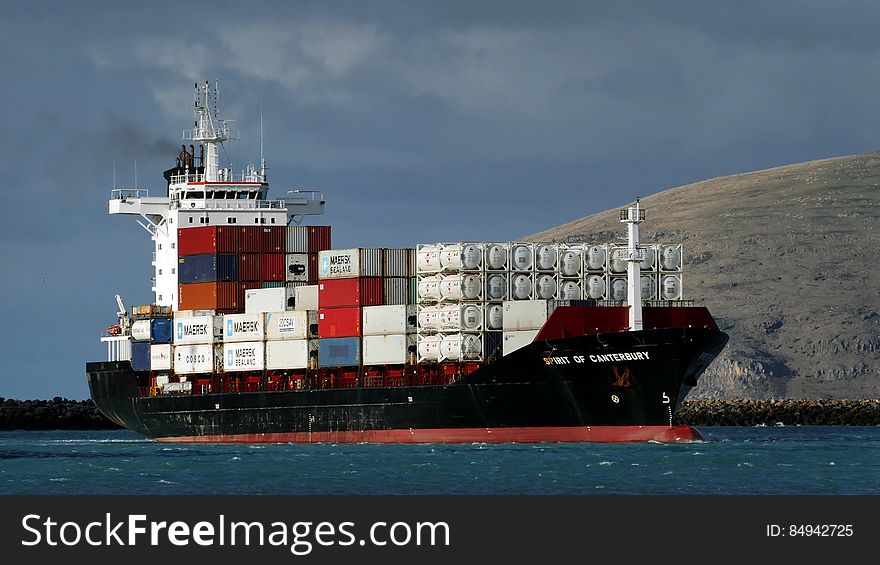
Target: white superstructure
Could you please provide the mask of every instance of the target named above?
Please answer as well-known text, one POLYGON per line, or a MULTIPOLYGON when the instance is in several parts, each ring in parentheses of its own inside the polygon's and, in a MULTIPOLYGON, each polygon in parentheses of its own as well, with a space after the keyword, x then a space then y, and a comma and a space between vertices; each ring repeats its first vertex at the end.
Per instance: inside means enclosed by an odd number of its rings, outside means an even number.
POLYGON ((165 171, 167 190, 165 196, 151 196, 146 188, 114 189, 109 200, 109 213, 135 216, 136 221, 149 233, 154 243, 153 265, 155 270, 152 287, 157 305, 178 309, 178 276, 177 229, 209 225, 286 226, 292 221, 300 222, 305 215, 319 215, 324 213, 324 197, 316 191, 289 191, 286 198, 269 199, 265 161, 261 158, 259 169, 252 164, 237 174, 229 167, 220 167, 219 153, 225 141, 238 138, 237 132, 230 130, 229 121, 220 117, 217 85, 195 84, 195 128, 183 132, 183 139, 194 141, 189 146, 183 145, 174 168, 165 171), (195 142, 200 147, 197 157, 195 142))

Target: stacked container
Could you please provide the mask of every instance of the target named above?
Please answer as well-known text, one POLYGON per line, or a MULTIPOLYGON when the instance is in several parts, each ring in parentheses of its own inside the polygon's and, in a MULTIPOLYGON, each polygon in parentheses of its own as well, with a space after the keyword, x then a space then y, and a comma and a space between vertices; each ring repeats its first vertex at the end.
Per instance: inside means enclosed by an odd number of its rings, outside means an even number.
POLYGON ((222 366, 222 355, 223 317, 206 314, 197 315, 192 311, 179 311, 174 313, 173 326, 173 347, 172 364, 174 372, 179 375, 200 374, 218 372, 222 366))
POLYGON ((370 306, 364 307, 362 311, 362 349, 363 365, 403 365, 411 362, 415 359, 416 343, 416 321, 417 311, 415 305, 397 304, 392 305, 370 306))
POLYGON ((318 278, 318 253, 331 248, 331 226, 291 226, 286 228, 286 255, 284 261, 284 285, 287 289, 287 297, 288 309, 296 308, 295 289, 304 286, 317 284, 318 278))
POLYGON ((141 318, 133 321, 131 329, 132 342, 131 347, 131 359, 132 369, 136 371, 157 371, 170 370, 172 331, 172 318, 168 316, 141 318))

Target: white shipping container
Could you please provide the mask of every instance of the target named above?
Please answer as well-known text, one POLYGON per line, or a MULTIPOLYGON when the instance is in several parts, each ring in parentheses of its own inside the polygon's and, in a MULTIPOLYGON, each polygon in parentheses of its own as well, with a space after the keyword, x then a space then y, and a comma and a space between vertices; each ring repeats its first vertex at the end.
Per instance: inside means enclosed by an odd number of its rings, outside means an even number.
POLYGON ((510 245, 509 243, 488 243, 485 248, 484 255, 484 262, 486 270, 503 271, 508 270, 510 245))
POLYGON ((604 299, 606 296, 607 285, 605 277, 602 275, 589 275, 585 281, 585 284, 583 292, 584 298, 597 300, 604 299))
POLYGON ((481 275, 475 274, 462 274, 445 275, 439 285, 439 289, 441 300, 451 301, 472 300, 481 300, 483 293, 483 284, 481 275))
POLYGON ((580 278, 583 271, 583 246, 579 244, 565 244, 560 246, 559 253, 559 271, 562 277, 576 278, 580 278))
POLYGON ((223 342, 261 341, 265 339, 264 314, 260 313, 256 314, 249 314, 227 314, 223 316, 223 342))
POLYGON ((510 285, 509 298, 516 300, 529 300, 533 298, 534 286, 532 275, 520 273, 511 274, 510 285))
POLYGON ((599 245, 590 245, 585 249, 584 256, 584 263, 586 268, 591 271, 601 271, 605 269, 607 253, 605 246, 599 245))
POLYGON ((317 311, 297 311, 290 311, 266 313, 265 318, 266 340, 303 340, 310 337, 310 314, 313 314, 314 323, 317 324, 317 311))
POLYGON ((667 272, 674 271, 680 271, 682 268, 682 246, 678 244, 676 245, 663 245, 658 252, 660 269, 667 272))
POLYGON ((225 372, 250 371, 262 371, 265 367, 265 353, 264 342, 260 341, 254 341, 250 342, 230 343, 223 344, 223 367, 225 372))
POLYGON ((663 300, 680 300, 682 296, 681 279, 680 275, 662 275, 660 283, 660 298, 663 300))
POLYGON ((194 345, 175 345, 173 349, 174 353, 174 358, 173 365, 175 374, 212 373, 215 368, 215 357, 217 349, 213 344, 198 344, 194 345))
POLYGON ((440 348, 443 336, 439 335, 419 335, 417 338, 417 357, 418 363, 434 362, 438 362, 441 358, 440 348))
POLYGON ((512 243, 510 253, 511 271, 529 271, 533 270, 535 263, 534 252, 535 254, 534 244, 530 243, 512 243))
POLYGON ((655 300, 657 297, 657 288, 656 279, 654 275, 647 274, 640 277, 640 291, 642 300, 655 300))
POLYGON ((439 327, 440 331, 483 331, 483 310, 482 305, 476 304, 451 304, 438 307, 439 315, 439 327))
POLYGON ((441 298, 440 289, 440 285, 443 278, 439 276, 428 276, 417 281, 417 289, 418 303, 435 302, 441 298))
POLYGON ((288 253, 286 256, 286 281, 291 282, 309 282, 309 256, 305 253, 288 253))
POLYGON ((536 269, 540 271, 556 271, 557 269, 559 255, 558 250, 558 246, 554 244, 539 244, 535 250, 535 261, 536 269))
POLYGON ((628 249, 619 247, 615 247, 611 249, 611 254, 609 263, 611 272, 616 273, 623 273, 627 271, 628 257, 628 249))
POLYGON ((623 277, 612 277, 610 283, 610 299, 617 301, 626 301, 628 293, 627 284, 627 279, 623 277))
POLYGON ((268 340, 265 345, 266 365, 266 370, 304 369, 308 368, 310 356, 316 356, 318 344, 317 340, 294 339, 296 340, 268 340))
POLYGON ((582 289, 579 281, 571 280, 562 280, 559 289, 559 298, 563 300, 578 300, 582 299, 582 289))
POLYGON ((502 301, 508 299, 509 283, 509 277, 507 273, 486 273, 486 280, 485 299, 488 301, 502 301))
POLYGON ((318 295, 319 285, 305 285, 307 286, 296 287, 294 290, 295 305, 294 309, 299 311, 304 310, 318 310, 318 295))
POLYGON ((175 316, 174 321, 174 343, 183 345, 202 344, 210 344, 220 340, 222 334, 222 316, 203 316, 181 317, 175 316))
POLYGON ((527 300, 525 301, 505 301, 503 304, 504 309, 503 316, 503 329, 505 332, 527 330, 539 330, 545 323, 555 307, 555 301, 547 300, 527 300))
POLYGON ((379 335, 363 336, 363 365, 400 365, 406 363, 410 352, 416 353, 416 335, 394 334, 392 335, 379 335))
POLYGON ((555 275, 547 274, 536 274, 535 291, 535 298, 542 299, 551 299, 556 298, 557 292, 557 281, 555 275))
POLYGON ((286 289, 284 287, 257 289, 245 290, 245 313, 252 314, 281 311, 286 309, 286 289))
POLYGON ((503 330, 503 304, 487 304, 485 308, 485 325, 487 330, 503 330))
POLYGON ((440 343, 440 357, 441 361, 478 361, 482 359, 482 337, 478 334, 444 334, 440 343))
POLYGON ((453 244, 447 244, 443 246, 440 252, 440 262, 443 272, 474 271, 481 272, 483 264, 483 256, 484 244, 480 243, 457 243, 453 244))
POLYGON ((320 251, 318 261, 318 280, 364 277, 378 277, 383 276, 383 248, 352 248, 352 249, 320 251))
POLYGON ((150 346, 150 368, 152 371, 163 370, 170 370, 172 363, 172 348, 171 344, 154 344, 150 346))
POLYGON ((437 273, 441 270, 440 257, 440 251, 443 245, 437 244, 419 244, 416 248, 416 259, 417 273, 422 274, 433 274, 437 273))
POLYGON ((381 306, 367 306, 362 308, 362 336, 374 336, 411 333, 416 330, 417 309, 415 305, 385 305, 381 306))
POLYGON ((532 343, 539 332, 539 330, 525 330, 523 331, 505 331, 503 335, 503 339, 502 354, 505 356, 532 343))
POLYGON ((151 321, 148 319, 134 321, 131 326, 131 338, 138 341, 149 341, 151 338, 151 321))

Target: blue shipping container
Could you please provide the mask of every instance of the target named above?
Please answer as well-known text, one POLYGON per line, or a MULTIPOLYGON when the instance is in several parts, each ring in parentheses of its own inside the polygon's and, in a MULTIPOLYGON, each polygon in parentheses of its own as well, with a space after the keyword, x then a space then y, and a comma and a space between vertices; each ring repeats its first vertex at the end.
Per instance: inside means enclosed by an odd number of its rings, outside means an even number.
POLYGON ((347 337, 343 338, 324 338, 319 340, 319 350, 318 359, 319 367, 333 367, 356 366, 360 365, 361 361, 361 339, 358 337, 347 337))
POLYGON ((238 256, 234 254, 205 254, 180 257, 178 263, 178 282, 182 284, 202 282, 234 281, 238 280, 238 256))
POLYGON ((150 371, 151 358, 150 349, 151 345, 150 342, 142 341, 144 342, 132 342, 131 353, 131 363, 133 371, 150 371))
POLYGON ((171 343, 173 336, 173 327, 172 318, 155 318, 151 320, 151 331, 150 336, 153 343, 171 343))

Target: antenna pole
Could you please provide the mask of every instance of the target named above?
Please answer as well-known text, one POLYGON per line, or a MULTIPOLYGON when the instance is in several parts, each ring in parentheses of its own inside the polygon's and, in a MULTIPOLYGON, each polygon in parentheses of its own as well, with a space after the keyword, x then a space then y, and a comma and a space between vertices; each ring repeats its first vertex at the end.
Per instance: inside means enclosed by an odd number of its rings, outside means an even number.
POLYGON ((260 113, 260 154, 261 172, 261 176, 264 183, 265 181, 265 172, 264 145, 263 117, 262 102, 261 104, 260 113))
POLYGON ((630 331, 641 331, 643 327, 640 264, 643 258, 642 251, 639 247, 639 225, 645 218, 645 211, 640 208, 638 198, 635 205, 619 211, 619 222, 628 224, 627 283, 628 290, 627 297, 629 308, 629 325, 630 331))

